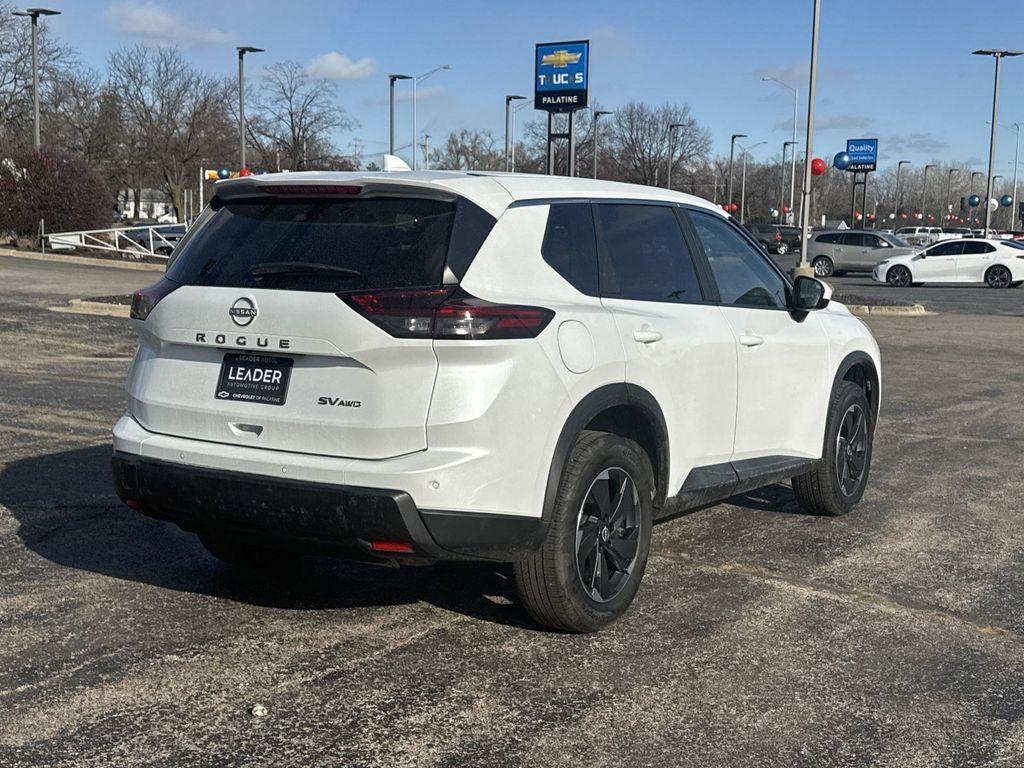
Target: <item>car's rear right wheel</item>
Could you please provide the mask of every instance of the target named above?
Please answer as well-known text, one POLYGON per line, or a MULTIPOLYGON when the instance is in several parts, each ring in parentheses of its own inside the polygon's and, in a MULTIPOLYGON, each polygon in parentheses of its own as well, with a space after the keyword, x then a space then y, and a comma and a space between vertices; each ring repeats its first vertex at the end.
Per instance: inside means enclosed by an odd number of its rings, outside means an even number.
POLYGON ((650 546, 654 484, 652 465, 646 453, 633 441, 611 434, 588 431, 581 433, 565 466, 543 544, 537 552, 513 565, 518 594, 528 613, 539 623, 559 630, 582 633, 596 631, 624 614, 637 592, 646 567, 650 546))
POLYGON ((815 276, 821 278, 826 278, 831 276, 834 271, 834 266, 833 262, 830 258, 823 256, 819 256, 812 261, 812 266, 815 276))
POLYGON ((985 282, 989 287, 998 289, 1010 287, 1012 280, 1012 276, 1009 269, 1002 265, 997 264, 989 268, 985 274, 985 282))
POLYGON ((790 249, 788 244, 785 242, 780 242, 777 246, 777 254, 781 256, 788 254, 790 249))

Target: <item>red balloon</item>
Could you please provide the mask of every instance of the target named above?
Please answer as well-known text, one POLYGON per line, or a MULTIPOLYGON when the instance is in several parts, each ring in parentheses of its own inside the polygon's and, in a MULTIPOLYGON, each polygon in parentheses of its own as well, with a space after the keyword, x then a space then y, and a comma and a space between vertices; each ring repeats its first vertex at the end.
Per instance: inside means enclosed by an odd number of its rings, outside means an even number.
POLYGON ((782 212, 784 213, 788 213, 790 209, 789 208, 787 205, 783 205, 782 208, 782 212))
POLYGON ((251 176, 252 172, 248 169, 246 168, 242 168, 239 172, 239 176, 242 177, 247 176, 251 176))
POLYGON ((738 204, 734 203, 730 203, 729 208, 730 212, 734 212, 738 211, 739 207, 738 204))
POLYGON ((868 220, 871 221, 875 221, 876 217, 875 214, 871 213, 872 214, 868 214, 868 220))
POLYGON ((904 219, 905 220, 907 218, 907 214, 905 213, 900 213, 899 216, 900 219, 904 219))
POLYGON ((825 172, 827 167, 825 161, 820 158, 814 158, 811 163, 811 171, 814 176, 821 175, 825 172))

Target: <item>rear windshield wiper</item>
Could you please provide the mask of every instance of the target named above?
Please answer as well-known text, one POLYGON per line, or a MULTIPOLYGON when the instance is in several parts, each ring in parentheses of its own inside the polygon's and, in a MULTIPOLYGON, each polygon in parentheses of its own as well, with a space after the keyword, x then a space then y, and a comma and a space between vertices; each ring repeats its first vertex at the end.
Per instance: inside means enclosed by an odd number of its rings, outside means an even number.
POLYGON ((361 277, 361 272, 349 268, 325 264, 308 262, 267 262, 255 266, 248 271, 247 276, 255 278, 270 276, 280 276, 326 273, 347 277, 361 277))

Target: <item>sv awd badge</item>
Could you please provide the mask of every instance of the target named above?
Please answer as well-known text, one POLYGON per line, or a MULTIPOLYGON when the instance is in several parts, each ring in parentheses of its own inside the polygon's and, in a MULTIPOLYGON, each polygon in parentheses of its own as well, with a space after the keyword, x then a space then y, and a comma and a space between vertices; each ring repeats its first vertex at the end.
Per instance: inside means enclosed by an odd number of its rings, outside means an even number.
POLYGON ((250 324, 257 316, 258 310, 254 301, 246 297, 239 297, 232 305, 229 309, 229 314, 236 325, 244 327, 250 324))
POLYGON ((350 400, 339 398, 322 396, 317 399, 317 405, 323 405, 339 407, 357 408, 361 407, 361 401, 357 400, 350 400))

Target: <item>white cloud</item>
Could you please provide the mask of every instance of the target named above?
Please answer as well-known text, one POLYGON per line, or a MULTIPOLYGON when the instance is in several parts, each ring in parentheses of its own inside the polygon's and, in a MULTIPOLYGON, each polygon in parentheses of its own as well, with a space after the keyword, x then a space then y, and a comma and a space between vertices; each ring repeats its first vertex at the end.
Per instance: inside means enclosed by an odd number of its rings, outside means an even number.
POLYGON ((111 4, 106 10, 105 15, 106 22, 120 33, 159 45, 179 45, 187 47, 230 43, 234 37, 230 34, 217 28, 197 26, 175 16, 167 8, 152 2, 139 2, 135 0, 125 0, 111 4))
POLYGON ((309 76, 320 79, 362 79, 370 76, 374 73, 375 65, 374 60, 365 56, 355 61, 340 52, 332 51, 316 57, 306 66, 306 71, 309 76))

